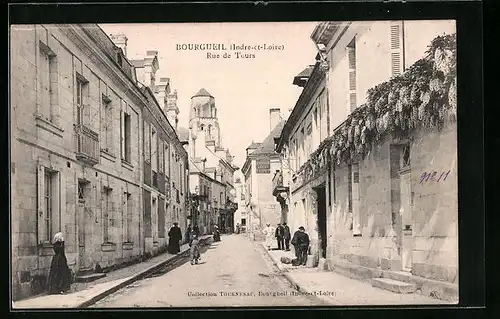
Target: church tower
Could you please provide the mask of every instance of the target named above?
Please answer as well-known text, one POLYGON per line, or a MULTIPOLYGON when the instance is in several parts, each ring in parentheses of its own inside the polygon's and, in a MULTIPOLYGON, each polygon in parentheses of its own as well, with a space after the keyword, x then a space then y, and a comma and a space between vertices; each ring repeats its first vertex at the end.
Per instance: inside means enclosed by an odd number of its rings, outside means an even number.
POLYGON ((198 157, 203 157, 205 147, 207 143, 215 144, 215 147, 221 148, 220 129, 217 114, 217 110, 214 97, 204 89, 202 87, 191 99, 191 103, 189 119, 189 134, 190 154, 193 158, 198 157))

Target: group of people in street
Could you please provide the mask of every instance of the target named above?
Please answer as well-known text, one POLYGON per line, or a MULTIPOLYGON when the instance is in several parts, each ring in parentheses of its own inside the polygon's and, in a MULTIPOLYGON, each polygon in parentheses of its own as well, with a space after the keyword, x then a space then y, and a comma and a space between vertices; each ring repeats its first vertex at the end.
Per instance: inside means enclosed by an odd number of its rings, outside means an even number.
POLYGON ((290 242, 294 247, 296 259, 292 264, 299 266, 300 265, 306 265, 307 261, 307 257, 309 249, 310 239, 303 226, 300 226, 291 238, 291 234, 290 229, 287 223, 278 224, 276 228, 272 227, 270 223, 267 223, 265 228, 264 228, 263 232, 266 237, 265 244, 268 250, 270 250, 274 240, 276 240, 277 244, 278 250, 290 251, 290 242))

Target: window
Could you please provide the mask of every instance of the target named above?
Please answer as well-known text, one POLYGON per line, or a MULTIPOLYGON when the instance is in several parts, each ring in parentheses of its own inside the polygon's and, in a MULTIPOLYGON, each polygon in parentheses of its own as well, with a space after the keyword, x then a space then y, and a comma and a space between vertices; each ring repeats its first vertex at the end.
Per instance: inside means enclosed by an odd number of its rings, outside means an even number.
POLYGON ((157 145, 158 141, 157 140, 157 136, 156 132, 152 127, 151 138, 151 160, 152 170, 155 172, 159 171, 158 170, 158 156, 157 145))
POLYGON ((90 114, 90 105, 87 103, 88 99, 89 89, 88 81, 81 75, 77 74, 76 87, 77 116, 77 124, 82 125, 89 126, 91 117, 90 114))
POLYGON ((113 126, 112 111, 111 100, 103 95, 102 101, 103 105, 104 113, 104 139, 102 139, 103 143, 103 150, 109 154, 113 154, 113 126))
POLYGON ((144 132, 143 136, 144 144, 144 159, 146 162, 150 162, 151 160, 151 156, 150 137, 150 130, 149 123, 145 122, 144 123, 144 132))
POLYGON ((160 140, 159 143, 158 150, 158 154, 159 160, 158 158, 159 166, 159 170, 160 172, 164 172, 164 152, 165 149, 163 144, 164 142, 160 140))
POLYGON ((405 170, 409 168, 410 166, 410 147, 409 143, 408 143, 404 145, 401 151, 400 162, 400 170, 405 170))
POLYGON ((133 204, 132 195, 129 193, 124 192, 124 196, 126 201, 126 227, 127 225, 126 232, 126 237, 128 243, 133 242, 133 231, 132 233, 133 225, 133 204))
POLYGON ((102 215, 103 235, 103 242, 106 243, 110 242, 109 233, 109 221, 111 213, 112 205, 111 201, 112 189, 108 187, 104 187, 103 190, 103 211, 102 215))
POLYGON ((59 231, 61 227, 60 222, 60 216, 59 203, 60 199, 59 194, 60 194, 59 185, 59 176, 58 172, 52 170, 39 165, 38 170, 37 182, 38 190, 38 202, 37 204, 39 213, 38 226, 38 235, 40 243, 50 243, 54 234, 59 231))
POLYGON ((167 143, 165 143, 164 154, 165 170, 165 174, 166 176, 170 177, 170 159, 169 148, 169 144, 167 143))
MULTIPOLYGON (((158 227, 158 215, 157 204, 157 200, 156 198, 152 198, 152 219, 157 221, 156 224, 158 227)), ((156 237, 158 236, 154 236, 152 237, 156 237)))
POLYGON ((402 47, 401 43, 403 42, 402 35, 402 21, 392 21, 390 28, 390 36, 391 58, 391 72, 392 76, 397 76, 401 74, 403 69, 402 52, 402 47))
POLYGON ((39 72, 40 84, 40 93, 39 116, 50 122, 55 123, 56 121, 56 113, 58 106, 58 67, 56 54, 47 46, 44 43, 40 42, 40 48, 39 52, 40 60, 39 72))
POLYGON ((353 111, 357 107, 356 92, 356 48, 355 44, 356 42, 356 38, 354 38, 347 47, 348 62, 349 68, 349 74, 348 72, 349 80, 349 96, 350 110, 353 111))
POLYGON ((122 159, 129 163, 131 163, 131 118, 130 114, 123 112, 122 113, 122 125, 121 132, 122 148, 121 146, 122 152, 122 159))
POLYGON ((246 226, 246 220, 247 219, 243 218, 241 220, 241 226, 246 226))
POLYGON ((312 123, 308 125, 307 129, 306 133, 307 132, 305 139, 306 143, 305 152, 307 153, 303 154, 306 156, 303 158, 308 158, 310 154, 311 156, 312 151, 312 123))
POLYGON ((348 204, 349 214, 351 217, 351 223, 350 228, 352 231, 353 236, 361 236, 361 219, 359 207, 359 164, 348 164, 348 193, 349 199, 348 204))

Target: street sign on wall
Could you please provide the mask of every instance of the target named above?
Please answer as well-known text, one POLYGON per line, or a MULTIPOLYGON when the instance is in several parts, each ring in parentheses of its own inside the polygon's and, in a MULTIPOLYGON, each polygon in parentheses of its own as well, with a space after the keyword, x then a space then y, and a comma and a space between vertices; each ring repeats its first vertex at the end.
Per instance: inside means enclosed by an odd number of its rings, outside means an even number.
POLYGON ((256 162, 256 168, 257 174, 269 174, 270 172, 270 159, 257 159, 256 162))

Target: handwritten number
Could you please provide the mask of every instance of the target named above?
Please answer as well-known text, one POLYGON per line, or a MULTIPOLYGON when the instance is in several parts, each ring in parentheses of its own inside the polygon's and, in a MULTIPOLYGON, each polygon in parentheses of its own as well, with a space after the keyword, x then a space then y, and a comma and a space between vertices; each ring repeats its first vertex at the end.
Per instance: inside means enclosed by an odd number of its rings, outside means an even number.
POLYGON ((427 175, 427 173, 425 172, 421 175, 421 179, 420 184, 422 184, 424 180, 427 175))
POLYGON ((446 180, 447 177, 450 172, 450 170, 448 170, 443 180, 443 181, 446 180))
POLYGON ((435 170, 432 174, 431 179, 432 180, 434 180, 434 178, 437 173, 435 170))
POLYGON ((443 171, 437 181, 438 183, 440 181, 444 173, 443 171))

